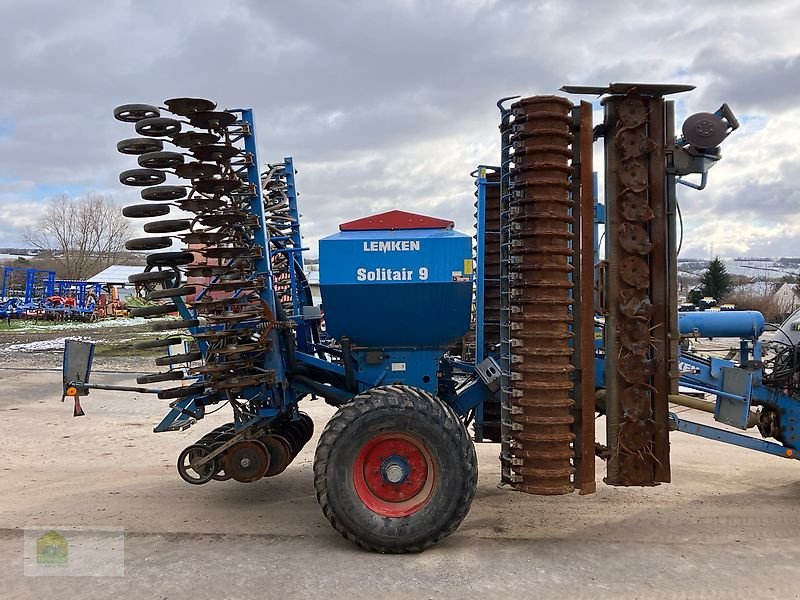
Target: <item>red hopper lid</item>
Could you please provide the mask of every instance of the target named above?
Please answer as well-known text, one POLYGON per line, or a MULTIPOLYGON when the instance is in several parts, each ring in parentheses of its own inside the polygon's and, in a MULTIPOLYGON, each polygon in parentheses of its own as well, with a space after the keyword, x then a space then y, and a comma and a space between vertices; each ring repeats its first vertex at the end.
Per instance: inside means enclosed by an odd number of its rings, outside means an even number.
POLYGON ((451 229, 455 226, 453 221, 396 210, 369 216, 340 224, 339 231, 397 230, 416 229, 451 229))

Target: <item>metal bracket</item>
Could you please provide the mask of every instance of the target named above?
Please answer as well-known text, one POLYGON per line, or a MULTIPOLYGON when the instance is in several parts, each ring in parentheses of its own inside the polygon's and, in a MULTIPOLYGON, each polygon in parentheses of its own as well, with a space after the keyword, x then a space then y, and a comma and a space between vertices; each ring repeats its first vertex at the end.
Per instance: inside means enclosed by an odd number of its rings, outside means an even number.
POLYGON ((750 412, 752 386, 753 382, 753 372, 737 368, 726 367, 721 369, 721 391, 725 394, 719 394, 715 407, 714 419, 717 421, 746 431, 750 412))
POLYGON ((495 359, 491 355, 476 365, 475 370, 478 375, 490 391, 493 393, 497 392, 500 388, 501 380, 501 368, 495 359))

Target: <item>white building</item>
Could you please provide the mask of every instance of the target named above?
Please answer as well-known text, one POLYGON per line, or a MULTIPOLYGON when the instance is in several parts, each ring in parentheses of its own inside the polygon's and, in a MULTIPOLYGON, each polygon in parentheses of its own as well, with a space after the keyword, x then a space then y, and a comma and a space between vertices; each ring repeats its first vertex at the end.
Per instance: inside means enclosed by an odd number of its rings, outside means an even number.
POLYGON ((794 284, 783 283, 774 294, 774 298, 784 313, 790 313, 799 308, 800 308, 800 296, 796 290, 794 284))

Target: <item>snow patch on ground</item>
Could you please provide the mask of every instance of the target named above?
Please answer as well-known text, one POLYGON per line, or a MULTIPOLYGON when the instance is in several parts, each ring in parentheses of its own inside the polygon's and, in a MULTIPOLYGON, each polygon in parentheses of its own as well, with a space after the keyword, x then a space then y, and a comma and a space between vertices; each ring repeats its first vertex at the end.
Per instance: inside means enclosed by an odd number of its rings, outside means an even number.
POLYGON ((4 354, 36 352, 48 352, 63 351, 65 346, 65 340, 70 339, 87 342, 98 343, 94 340, 83 336, 73 336, 68 338, 64 337, 25 343, 18 343, 10 344, 4 347, 0 347, 0 354, 4 354))
POLYGON ((16 332, 39 332, 94 329, 113 328, 119 328, 144 325, 148 321, 142 317, 132 317, 130 318, 106 319, 93 322, 76 322, 68 321, 63 323, 55 324, 50 323, 44 324, 38 324, 31 320, 19 319, 13 319, 11 329, 16 332))

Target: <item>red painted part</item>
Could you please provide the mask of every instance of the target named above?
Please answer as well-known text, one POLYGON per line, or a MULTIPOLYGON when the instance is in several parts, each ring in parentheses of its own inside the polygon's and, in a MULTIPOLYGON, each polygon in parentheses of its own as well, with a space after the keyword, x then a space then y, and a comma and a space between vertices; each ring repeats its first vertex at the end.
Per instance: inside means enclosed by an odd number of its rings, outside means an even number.
POLYGON ((397 230, 418 229, 451 229, 455 226, 453 221, 396 210, 369 216, 340 224, 339 231, 397 230))
POLYGON ((435 467, 430 450, 416 437, 397 432, 381 434, 369 440, 361 449, 355 460, 353 472, 355 491, 366 507, 381 516, 398 518, 408 516, 420 510, 431 498, 436 477, 435 467), (407 479, 403 482, 397 485, 386 482, 382 477, 381 468, 385 460, 392 455, 399 456, 406 460, 411 470, 407 479))

